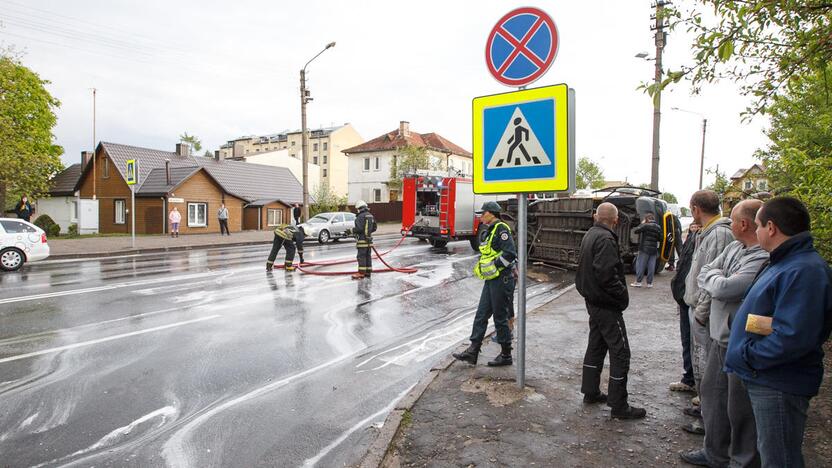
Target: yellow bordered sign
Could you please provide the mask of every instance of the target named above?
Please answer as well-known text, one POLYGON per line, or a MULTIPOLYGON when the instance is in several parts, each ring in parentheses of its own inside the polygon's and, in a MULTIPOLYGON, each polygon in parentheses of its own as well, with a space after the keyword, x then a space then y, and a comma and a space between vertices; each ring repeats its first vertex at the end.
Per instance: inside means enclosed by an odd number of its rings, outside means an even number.
POLYGON ((126 161, 126 181, 127 185, 134 185, 137 183, 138 177, 137 171, 136 160, 131 159, 126 161))
POLYGON ((473 191, 478 194, 542 192, 570 192, 575 188, 574 120, 575 102, 574 91, 564 84, 473 98, 473 191))

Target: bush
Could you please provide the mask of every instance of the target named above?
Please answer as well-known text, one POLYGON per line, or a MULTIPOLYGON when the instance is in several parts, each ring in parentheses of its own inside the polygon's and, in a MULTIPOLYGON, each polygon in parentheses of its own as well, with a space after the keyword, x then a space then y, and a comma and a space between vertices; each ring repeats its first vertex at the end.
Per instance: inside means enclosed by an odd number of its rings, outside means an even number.
POLYGON ((50 216, 46 215, 41 215, 32 223, 44 230, 49 237, 55 237, 59 236, 60 232, 60 227, 50 216))
POLYGON ((78 237, 79 235, 78 225, 75 223, 73 223, 68 226, 68 236, 74 238, 74 237, 78 237))

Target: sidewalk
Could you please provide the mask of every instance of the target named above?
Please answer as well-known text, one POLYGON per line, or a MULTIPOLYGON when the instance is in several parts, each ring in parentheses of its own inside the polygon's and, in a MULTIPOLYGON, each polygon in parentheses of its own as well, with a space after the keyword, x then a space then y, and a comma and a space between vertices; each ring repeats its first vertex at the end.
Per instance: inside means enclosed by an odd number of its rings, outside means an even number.
MULTIPOLYGON (((270 230, 234 232, 229 237, 218 234, 198 234, 182 235, 177 238, 172 238, 168 235, 136 235, 136 248, 131 245, 131 236, 95 237, 89 237, 72 239, 68 238, 61 238, 49 239, 48 243, 51 251, 49 259, 56 259, 96 257, 185 250, 218 247, 225 247, 245 245, 270 244, 274 236, 270 230)), ((391 235, 400 235, 401 223, 380 223, 374 236, 391 235)))
MULTIPOLYGON (((685 433, 679 428, 692 420, 681 413, 691 395, 668 391, 668 384, 681 378, 681 353, 677 310, 669 289, 671 274, 665 273, 657 277, 654 289, 630 289, 630 306, 625 315, 632 355, 629 379, 630 403, 647 409, 648 417, 641 421, 611 421, 609 408, 604 405, 583 405, 580 392, 581 370, 588 332, 587 315, 582 298, 573 289, 549 304, 538 309, 528 317, 527 387, 523 393, 515 385, 515 367, 491 369, 484 365, 499 353, 499 346, 489 341, 476 367, 456 362, 441 370, 414 404, 404 407, 398 430, 386 453, 382 466, 483 467, 511 466, 522 467, 539 466, 668 466, 683 465, 677 453, 701 447, 704 438, 685 433)), ((830 380, 828 372, 819 396, 812 400, 804 450, 807 466, 823 466, 832 455, 830 448, 832 409, 830 402, 830 380)), ((606 392, 607 368, 602 379, 602 390, 606 392)))

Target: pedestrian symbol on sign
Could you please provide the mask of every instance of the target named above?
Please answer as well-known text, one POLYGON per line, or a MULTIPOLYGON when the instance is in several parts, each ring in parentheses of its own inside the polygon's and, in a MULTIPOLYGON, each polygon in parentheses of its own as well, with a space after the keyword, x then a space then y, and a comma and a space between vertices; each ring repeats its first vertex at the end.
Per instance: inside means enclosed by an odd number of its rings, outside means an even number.
POLYGON ((502 134, 501 139, 491 156, 488 166, 489 169, 542 166, 552 165, 546 153, 519 106, 514 109, 510 120, 502 134))

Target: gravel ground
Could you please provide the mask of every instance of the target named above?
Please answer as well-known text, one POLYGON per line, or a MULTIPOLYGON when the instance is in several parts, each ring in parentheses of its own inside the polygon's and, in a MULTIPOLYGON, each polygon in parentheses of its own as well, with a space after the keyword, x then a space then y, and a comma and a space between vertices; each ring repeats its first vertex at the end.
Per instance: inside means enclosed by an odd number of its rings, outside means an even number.
MULTIPOLYGON (((668 391, 668 383, 680 380, 681 358, 677 311, 669 290, 670 274, 659 275, 653 289, 631 289, 631 304, 625 315, 632 355, 629 385, 631 405, 646 407, 648 417, 640 421, 610 420, 609 408, 604 405, 582 405, 580 390, 581 366, 587 338, 587 317, 582 298, 573 290, 531 314, 528 319, 527 388, 521 392, 514 383, 514 368, 489 369, 484 364, 499 352, 497 344, 488 343, 477 367, 456 363, 441 373, 403 420, 402 426, 385 459, 384 466, 479 467, 516 466, 682 466, 678 453, 702 446, 702 438, 683 432, 679 427, 691 421, 682 412, 691 395, 668 391)), ((830 458, 830 439, 832 412, 828 375, 819 396, 812 400, 809 425, 804 448, 807 466, 825 466, 830 458)), ((606 369, 602 381, 606 383, 606 369)))

